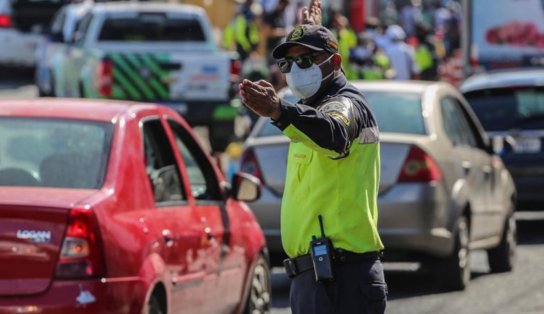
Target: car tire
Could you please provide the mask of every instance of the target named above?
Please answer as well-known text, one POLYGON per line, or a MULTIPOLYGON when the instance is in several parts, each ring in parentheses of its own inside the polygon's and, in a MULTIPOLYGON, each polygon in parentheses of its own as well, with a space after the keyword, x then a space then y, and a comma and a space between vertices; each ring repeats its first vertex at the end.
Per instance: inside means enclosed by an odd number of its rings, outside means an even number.
POLYGON ((159 298, 154 294, 152 295, 151 295, 146 307, 146 310, 143 312, 146 314, 166 314, 163 310, 160 303, 159 298))
POLYGON ((270 266, 263 256, 261 255, 258 259, 251 275, 249 290, 243 314, 259 314, 270 313, 271 309, 271 295, 272 295, 270 266))
POLYGON ((470 251, 469 247, 470 235, 468 220, 465 216, 461 216, 458 220, 455 232, 455 238, 454 249, 451 255, 442 260, 438 268, 437 278, 443 283, 443 287, 449 290, 464 290, 468 284, 471 276, 470 269, 470 251))
POLYGON ((516 222, 514 216, 510 215, 505 222, 501 241, 497 247, 487 250, 487 253, 490 270, 493 273, 510 272, 514 267, 516 257, 517 237, 517 231, 516 222))

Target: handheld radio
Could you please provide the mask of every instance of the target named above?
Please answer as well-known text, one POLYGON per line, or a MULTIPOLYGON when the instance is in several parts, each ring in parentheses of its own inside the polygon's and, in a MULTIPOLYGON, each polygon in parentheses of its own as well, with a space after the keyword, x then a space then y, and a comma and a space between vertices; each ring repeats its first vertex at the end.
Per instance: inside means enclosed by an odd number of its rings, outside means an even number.
POLYGON ((321 215, 318 216, 320 227, 321 233, 321 237, 312 236, 312 239, 310 243, 310 251, 312 259, 316 281, 332 281, 334 278, 332 267, 332 255, 333 249, 331 240, 325 236, 325 235, 322 217, 321 215))

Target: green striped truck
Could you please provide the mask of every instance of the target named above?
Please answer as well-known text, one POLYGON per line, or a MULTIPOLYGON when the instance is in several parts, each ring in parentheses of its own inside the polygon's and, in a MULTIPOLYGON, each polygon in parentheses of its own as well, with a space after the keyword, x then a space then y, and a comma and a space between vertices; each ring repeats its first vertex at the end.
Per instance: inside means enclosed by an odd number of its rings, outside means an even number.
POLYGON ((239 71, 235 58, 228 52, 222 51, 218 48, 205 12, 202 8, 190 5, 150 2, 113 2, 109 3, 96 3, 80 21, 72 42, 67 49, 55 55, 53 82, 55 97, 106 98, 150 102, 164 104, 176 110, 193 126, 202 125, 209 127, 210 143, 213 151, 223 151, 233 133, 234 119, 238 112, 231 104, 239 71))

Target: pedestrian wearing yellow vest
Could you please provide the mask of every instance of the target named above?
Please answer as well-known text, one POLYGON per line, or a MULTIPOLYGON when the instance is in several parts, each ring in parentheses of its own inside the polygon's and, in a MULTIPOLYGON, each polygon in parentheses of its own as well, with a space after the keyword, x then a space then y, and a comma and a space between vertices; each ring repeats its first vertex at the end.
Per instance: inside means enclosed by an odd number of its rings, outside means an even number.
POLYGON ((244 80, 239 86, 241 102, 260 116, 270 117, 275 125, 291 140, 281 212, 281 230, 283 247, 289 257, 284 263, 288 275, 292 278, 290 296, 292 314, 333 314, 385 313, 387 289, 380 257, 383 246, 378 231, 378 217, 377 198, 380 174, 380 149, 378 125, 361 92, 348 82, 341 69, 342 61, 335 36, 321 24, 320 0, 311 0, 309 7, 304 10, 304 24, 296 26, 288 35, 286 41, 275 48, 273 55, 291 90, 301 100, 294 106, 279 98, 271 84, 263 80, 255 82, 244 80))
POLYGON ((367 34, 363 33, 358 36, 358 46, 350 50, 349 60, 351 67, 357 74, 357 79, 368 80, 381 80, 390 78, 394 76, 388 56, 384 53, 382 49, 378 48, 372 37, 367 34))
POLYGON ((223 33, 222 45, 225 49, 237 52, 241 61, 245 61, 251 53, 257 51, 260 39, 259 32, 257 25, 255 13, 252 10, 253 0, 237 0, 237 2, 242 2, 231 22, 227 25, 223 33))
POLYGON ((337 39, 339 47, 338 49, 340 54, 342 58, 342 66, 344 70, 346 76, 348 80, 352 80, 357 79, 357 73, 352 69, 350 64, 349 59, 350 50, 357 46, 357 35, 354 30, 350 27, 348 18, 338 12, 333 12, 331 19, 331 30, 337 39))
POLYGON ((414 54, 416 62, 420 70, 420 79, 425 80, 437 80, 438 75, 437 72, 437 62, 436 51, 434 43, 434 40, 431 35, 431 28, 427 24, 421 23, 416 23, 416 33, 417 45, 415 48, 415 52, 414 54))

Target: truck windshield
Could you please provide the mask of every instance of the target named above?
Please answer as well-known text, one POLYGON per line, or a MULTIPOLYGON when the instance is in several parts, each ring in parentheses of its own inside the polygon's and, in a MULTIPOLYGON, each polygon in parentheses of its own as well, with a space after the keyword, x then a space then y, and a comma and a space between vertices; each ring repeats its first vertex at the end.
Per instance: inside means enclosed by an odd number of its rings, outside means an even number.
POLYGON ((198 20, 185 18, 172 18, 160 13, 154 14, 146 13, 133 18, 120 18, 111 17, 106 19, 99 35, 98 41, 112 41, 135 42, 143 41, 148 42, 178 42, 182 41, 195 42, 203 42, 206 40, 204 32, 198 20))

